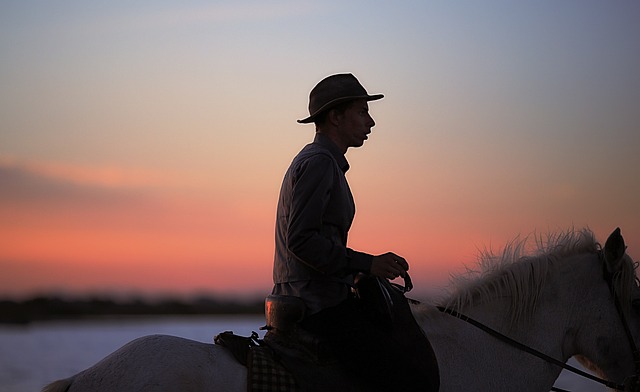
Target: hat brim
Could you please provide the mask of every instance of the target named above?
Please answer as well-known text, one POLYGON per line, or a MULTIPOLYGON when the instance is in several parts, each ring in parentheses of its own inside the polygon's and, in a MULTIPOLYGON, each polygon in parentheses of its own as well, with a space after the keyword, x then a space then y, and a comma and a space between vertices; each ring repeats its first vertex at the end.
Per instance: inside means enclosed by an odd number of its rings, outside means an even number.
POLYGON ((385 96, 382 94, 377 94, 373 95, 367 95, 355 96, 341 97, 328 102, 313 113, 308 117, 303 119, 297 120, 298 123, 305 124, 314 122, 319 115, 335 106, 345 102, 362 99, 368 101, 379 100, 385 96))

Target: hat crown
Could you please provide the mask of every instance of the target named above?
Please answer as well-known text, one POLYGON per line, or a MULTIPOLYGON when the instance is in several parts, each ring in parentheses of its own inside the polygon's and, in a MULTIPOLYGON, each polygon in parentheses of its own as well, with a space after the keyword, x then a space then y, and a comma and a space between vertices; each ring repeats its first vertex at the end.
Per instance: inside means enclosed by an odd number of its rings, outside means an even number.
POLYGON ((318 83, 311 91, 309 97, 309 110, 310 114, 314 113, 326 104, 332 101, 343 97, 368 95, 364 88, 352 74, 339 74, 327 77, 318 83))
POLYGON ((309 123, 314 121, 319 114, 341 103, 358 99, 375 100, 384 97, 381 94, 370 96, 354 75, 348 73, 346 74, 337 74, 329 76, 319 82, 311 91, 309 97, 309 117, 302 120, 298 120, 299 123, 309 123))

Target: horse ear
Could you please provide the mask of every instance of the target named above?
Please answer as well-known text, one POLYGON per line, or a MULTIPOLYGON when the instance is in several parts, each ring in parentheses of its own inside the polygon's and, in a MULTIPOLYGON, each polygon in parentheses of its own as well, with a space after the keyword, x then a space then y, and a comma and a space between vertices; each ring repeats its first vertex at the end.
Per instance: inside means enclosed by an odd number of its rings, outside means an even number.
POLYGON ((606 241, 604 251, 604 255, 607 267, 610 273, 617 271, 621 267, 626 248, 624 240, 621 234, 620 228, 616 228, 606 241))

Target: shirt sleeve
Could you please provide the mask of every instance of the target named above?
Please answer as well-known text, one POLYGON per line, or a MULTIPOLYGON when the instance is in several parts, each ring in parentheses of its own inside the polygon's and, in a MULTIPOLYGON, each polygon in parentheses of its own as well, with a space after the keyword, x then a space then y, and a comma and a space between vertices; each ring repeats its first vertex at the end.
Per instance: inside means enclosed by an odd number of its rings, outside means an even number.
POLYGON ((323 214, 330 200, 331 190, 335 183, 336 172, 334 163, 331 157, 322 154, 318 154, 309 158, 299 167, 292 185, 292 195, 290 215, 287 230, 287 242, 288 250, 296 259, 310 267, 324 274, 341 277, 356 272, 370 272, 372 255, 352 250, 334 239, 323 235, 323 214))

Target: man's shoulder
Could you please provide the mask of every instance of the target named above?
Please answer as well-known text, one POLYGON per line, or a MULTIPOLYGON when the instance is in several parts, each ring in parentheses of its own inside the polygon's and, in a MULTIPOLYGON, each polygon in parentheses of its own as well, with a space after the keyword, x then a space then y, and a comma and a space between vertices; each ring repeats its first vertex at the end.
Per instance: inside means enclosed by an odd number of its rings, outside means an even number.
POLYGON ((332 154, 327 150, 323 148, 316 148, 312 145, 308 145, 299 152, 292 162, 289 169, 289 174, 296 178, 301 176, 304 174, 315 177, 328 175, 339 170, 338 164, 332 154))

